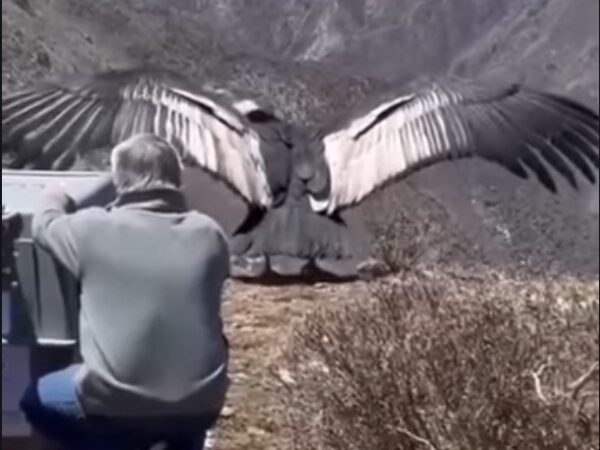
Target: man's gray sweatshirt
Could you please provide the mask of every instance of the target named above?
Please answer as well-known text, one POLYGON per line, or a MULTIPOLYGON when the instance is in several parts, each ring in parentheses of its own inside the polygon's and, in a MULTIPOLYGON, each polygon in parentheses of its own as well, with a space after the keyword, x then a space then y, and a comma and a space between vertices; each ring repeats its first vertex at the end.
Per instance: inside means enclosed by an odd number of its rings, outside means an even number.
POLYGON ((227 389, 228 346, 224 336, 221 315, 222 288, 229 274, 229 252, 225 234, 215 222, 206 216, 188 210, 179 191, 165 190, 124 195, 112 209, 94 208, 68 213, 67 198, 50 196, 44 209, 33 217, 34 240, 58 259, 81 283, 80 312, 80 347, 83 363, 77 382, 78 397, 86 414, 94 416, 170 416, 216 414, 222 407, 227 389))

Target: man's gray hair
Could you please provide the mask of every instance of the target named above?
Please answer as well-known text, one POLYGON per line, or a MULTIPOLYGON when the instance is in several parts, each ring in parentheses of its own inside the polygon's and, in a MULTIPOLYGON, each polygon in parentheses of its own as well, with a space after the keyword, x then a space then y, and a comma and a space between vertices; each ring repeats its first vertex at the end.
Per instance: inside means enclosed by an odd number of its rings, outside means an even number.
POLYGON ((165 140, 153 134, 138 134, 118 144, 112 151, 111 158, 112 175, 117 192, 121 194, 137 191, 142 191, 154 189, 180 189, 182 182, 182 169, 179 156, 174 147, 165 140))

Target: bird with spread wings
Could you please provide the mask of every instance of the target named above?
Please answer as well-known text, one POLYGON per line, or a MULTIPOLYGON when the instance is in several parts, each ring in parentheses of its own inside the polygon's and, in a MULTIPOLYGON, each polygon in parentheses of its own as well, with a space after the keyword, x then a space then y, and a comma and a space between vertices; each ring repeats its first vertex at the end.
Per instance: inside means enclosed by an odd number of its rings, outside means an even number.
POLYGON ((106 72, 46 82, 2 97, 2 145, 3 167, 42 170, 68 170, 99 149, 107 155, 111 147, 134 134, 151 132, 173 143, 184 165, 200 167, 231 188, 250 208, 246 219, 232 237, 233 274, 243 278, 260 279, 273 275, 286 278, 301 277, 312 271, 340 279, 356 277, 358 264, 354 242, 339 212, 357 205, 378 190, 418 170, 446 160, 475 157, 496 163, 521 178, 535 177, 543 187, 556 193, 558 175, 577 188, 582 177, 595 184, 599 165, 599 114, 574 100, 517 84, 489 84, 452 80, 432 83, 408 93, 398 89, 322 128, 317 134, 284 122, 276 114, 252 101, 201 89, 178 74, 165 70, 147 68, 106 72))

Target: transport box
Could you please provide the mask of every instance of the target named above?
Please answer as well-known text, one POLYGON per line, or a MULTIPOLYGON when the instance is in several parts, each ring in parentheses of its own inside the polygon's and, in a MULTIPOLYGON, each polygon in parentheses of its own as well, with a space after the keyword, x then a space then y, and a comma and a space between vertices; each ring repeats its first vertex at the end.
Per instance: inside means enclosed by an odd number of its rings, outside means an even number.
POLYGON ((78 286, 69 274, 45 251, 34 244, 31 238, 31 215, 40 206, 42 189, 49 185, 59 183, 76 199, 82 199, 83 203, 108 204, 115 196, 106 174, 100 173, 2 171, 2 203, 10 213, 19 213, 16 218, 3 225, 2 258, 2 288, 3 344, 25 345, 36 344, 53 346, 74 344, 77 338, 77 312, 78 286), (108 181, 104 190, 93 192, 104 180, 108 181))

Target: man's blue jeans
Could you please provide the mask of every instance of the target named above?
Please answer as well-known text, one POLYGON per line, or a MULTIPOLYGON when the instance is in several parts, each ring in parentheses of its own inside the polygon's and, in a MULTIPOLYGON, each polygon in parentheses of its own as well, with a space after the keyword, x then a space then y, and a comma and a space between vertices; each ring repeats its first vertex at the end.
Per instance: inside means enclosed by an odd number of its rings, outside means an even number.
POLYGON ((79 366, 72 366, 67 369, 44 376, 30 386, 21 401, 21 407, 32 427, 45 437, 62 445, 68 450, 135 450, 141 448, 148 448, 153 444, 160 442, 167 442, 170 448, 181 450, 203 450, 207 430, 212 427, 216 421, 216 417, 170 418, 159 419, 155 418, 117 419, 85 416, 77 398, 75 380, 79 366))

